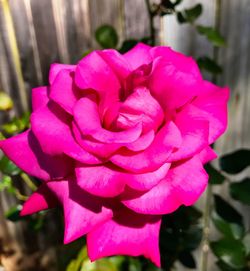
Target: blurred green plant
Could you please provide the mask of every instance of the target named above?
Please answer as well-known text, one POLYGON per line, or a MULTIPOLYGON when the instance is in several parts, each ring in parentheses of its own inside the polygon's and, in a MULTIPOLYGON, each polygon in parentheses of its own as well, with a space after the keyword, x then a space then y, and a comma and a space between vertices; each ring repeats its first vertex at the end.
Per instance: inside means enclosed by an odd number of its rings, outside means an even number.
POLYGON ((13 108, 13 102, 9 95, 4 92, 0 91, 0 111, 2 111, 9 110, 13 108))
POLYGON ((250 267, 250 233, 249 235, 250 228, 246 229, 246 223, 242 214, 237 210, 228 202, 232 200, 230 196, 235 200, 246 205, 250 205, 249 195, 250 187, 250 178, 247 177, 240 181, 233 181, 234 175, 240 173, 250 165, 250 161, 249 150, 243 149, 245 150, 237 150, 221 157, 219 161, 220 168, 219 170, 211 166, 207 169, 210 174, 210 178, 209 181, 211 185, 220 185, 226 181, 228 187, 229 193, 227 201, 219 195, 215 194, 214 197, 214 207, 211 215, 213 223, 216 228, 221 234, 222 236, 219 240, 210 242, 211 249, 217 258, 218 259, 216 263, 220 270, 225 271, 247 271, 250 267))

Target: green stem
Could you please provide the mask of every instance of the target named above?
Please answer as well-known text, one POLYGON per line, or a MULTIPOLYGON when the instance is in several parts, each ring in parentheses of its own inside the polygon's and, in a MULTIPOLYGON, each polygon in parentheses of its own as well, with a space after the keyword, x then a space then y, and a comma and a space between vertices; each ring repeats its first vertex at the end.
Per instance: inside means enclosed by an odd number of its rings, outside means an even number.
POLYGON ((155 38, 156 33, 155 35, 154 19, 154 15, 151 9, 150 0, 145 0, 146 5, 148 13, 149 19, 150 35, 150 39, 152 44, 150 45, 154 46, 155 44, 156 36, 155 38))
MULTIPOLYGON (((212 187, 213 186, 209 184, 206 191, 205 209, 204 213, 204 217, 203 238, 202 244, 201 265, 201 271, 207 271, 208 263, 209 243, 210 226, 211 212, 212 187)), ((221 0, 216 0, 215 11, 215 17, 214 28, 219 31, 220 29, 221 15, 221 11, 222 5, 221 0)), ((213 46, 213 59, 217 64, 218 62, 219 52, 219 48, 215 46, 213 46)), ((216 84, 218 79, 217 75, 215 73, 212 78, 212 82, 216 84)))
POLYGON ((24 173, 21 173, 20 175, 22 179, 32 191, 36 191, 37 189, 37 187, 26 173, 22 172, 24 173))
POLYGON ((212 185, 208 184, 207 191, 206 189, 205 207, 204 214, 203 237, 202 243, 201 262, 201 271, 207 271, 208 256, 209 248, 209 242, 210 224, 210 217, 211 207, 212 189, 212 185))
POLYGON ((20 193, 21 192, 17 189, 15 189, 15 192, 14 192, 17 199, 22 201, 26 201, 28 198, 28 196, 26 196, 20 193))

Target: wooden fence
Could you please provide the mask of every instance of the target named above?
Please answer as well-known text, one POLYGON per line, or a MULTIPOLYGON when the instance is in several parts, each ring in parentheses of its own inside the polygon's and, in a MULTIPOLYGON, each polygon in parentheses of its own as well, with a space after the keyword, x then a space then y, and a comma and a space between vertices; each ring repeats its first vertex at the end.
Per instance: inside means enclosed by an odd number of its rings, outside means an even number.
MULTIPOLYGON (((52 62, 75 63, 88 49, 99 48, 94 39, 95 28, 103 24, 112 24, 116 29, 121 41, 127 38, 137 38, 149 35, 149 21, 144 0, 0 0, 0 89, 10 94, 16 105, 11 115, 19 115, 30 108, 30 89, 35 86, 46 84, 49 66, 52 62)), ((218 81, 222 85, 229 85, 232 91, 229 109, 229 127, 227 133, 216 145, 219 153, 224 153, 240 147, 250 147, 250 75, 250 0, 222 0, 221 15, 221 31, 227 41, 227 47, 220 50, 219 55, 219 61, 224 70, 218 81)), ((212 46, 202 37, 196 34, 191 26, 177 24, 175 16, 166 16, 155 21, 158 35, 158 42, 190 55, 197 56, 212 54, 212 46)), ((23 234, 26 226, 7 223, 1 218, 0 236, 4 236, 16 247, 18 251, 28 250, 28 246, 23 234)), ((205 24, 213 26, 215 17, 215 0, 184 0, 181 7, 189 7, 198 2, 202 3, 204 11, 199 21, 205 24)), ((5 194, 1 194, 0 214, 15 201, 5 194)), ((40 237, 36 237, 36 243, 42 240, 42 232, 40 237)), ((5 115, 1 115, 0 120, 5 118, 5 115)), ((46 248, 46 244, 40 245, 46 248)), ((12 271, 20 269, 9 269, 12 271)))

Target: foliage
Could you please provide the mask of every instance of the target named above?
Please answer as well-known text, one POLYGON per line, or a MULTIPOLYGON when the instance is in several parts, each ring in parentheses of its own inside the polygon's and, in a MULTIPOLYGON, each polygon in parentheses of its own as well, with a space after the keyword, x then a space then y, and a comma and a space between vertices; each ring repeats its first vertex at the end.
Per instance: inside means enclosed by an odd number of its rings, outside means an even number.
MULTIPOLYGON (((222 234, 222 238, 216 241, 210 242, 211 249, 218 259, 217 264, 221 271, 234 270, 240 270, 242 271, 249 270, 250 251, 249 250, 250 242, 249 233, 249 229, 246 230, 243 215, 219 195, 214 195, 214 209, 212 215, 213 222, 218 231, 222 234)), ((250 204, 249 200, 250 182, 249 178, 246 178, 239 182, 234 182, 225 175, 228 173, 234 174, 239 173, 249 165, 249 161, 247 161, 249 150, 238 150, 220 158, 220 162, 221 170, 217 176, 221 180, 224 175, 224 180, 228 180, 229 193, 234 199, 244 204, 250 204)), ((212 184, 220 184, 222 181, 217 182, 213 181, 212 184)))
MULTIPOLYGON (((162 269, 157 268, 144 258, 136 258, 121 256, 105 258, 91 263, 87 256, 86 246, 71 250, 66 261, 61 260, 65 267, 67 263, 66 271, 158 271, 163 270, 168 271, 172 269, 177 261, 188 268, 194 269, 199 267, 193 255, 193 251, 201 245, 203 234, 201 223, 203 213, 195 207, 182 207, 173 213, 163 217, 160 238, 162 269)), ((210 242, 210 248, 217 258, 217 266, 223 271, 244 271, 249 270, 250 254, 250 231, 246 229, 243 216, 221 196, 214 194, 213 199, 214 206, 211 214, 211 218, 215 227, 221 235, 221 239, 210 242)), ((250 178, 248 177, 238 182, 231 181, 228 174, 237 174, 250 165, 250 150, 242 149, 226 155, 220 158, 220 165, 219 169, 210 164, 205 167, 209 175, 209 182, 211 186, 228 183, 230 197, 243 204, 250 205, 250 178)), ((179 5, 184 1, 181 0, 161 0, 159 4, 149 5, 149 14, 152 20, 155 16, 162 16, 167 15, 176 16, 176 20, 181 24, 189 24, 215 47, 222 47, 227 44, 219 31, 212 26, 206 26, 196 23, 203 11, 203 7, 199 3, 187 9, 181 10, 179 5)), ((96 41, 101 48, 115 48, 124 54, 140 41, 154 46, 155 36, 154 28, 151 24, 151 37, 140 37, 136 39, 129 39, 121 41, 115 29, 109 25, 102 25, 95 32, 96 41)), ((1 174, 0 191, 5 191, 15 196, 21 201, 26 199, 27 195, 22 195, 15 184, 16 178, 25 182, 31 190, 35 189, 34 181, 27 176, 6 157, 2 156, 0 160, 0 168, 1 174)), ((17 204, 9 209, 5 214, 6 218, 13 222, 17 222, 23 219, 27 221, 31 229, 37 231, 43 228, 46 211, 27 218, 20 218, 21 204, 17 204)), ((21 118, 14 117, 10 122, 2 125, 0 135, 1 139, 20 132, 29 127, 29 113, 25 113, 21 118)), ((199 56, 197 61, 201 70, 217 75, 223 72, 221 67, 216 60, 208 56, 199 56)), ((9 96, 0 91, 0 110, 8 110, 13 107, 13 103, 9 96)), ((91 50, 83 54, 88 55, 91 50)))

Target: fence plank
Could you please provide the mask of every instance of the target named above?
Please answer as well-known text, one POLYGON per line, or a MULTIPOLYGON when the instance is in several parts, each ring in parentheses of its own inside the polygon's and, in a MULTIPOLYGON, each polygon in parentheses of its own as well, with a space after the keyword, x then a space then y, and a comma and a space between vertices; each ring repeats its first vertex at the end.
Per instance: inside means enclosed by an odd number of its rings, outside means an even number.
POLYGON ((18 48, 17 43, 14 26, 9 4, 8 0, 0 0, 1 18, 1 30, 3 34, 2 37, 3 45, 6 51, 8 63, 11 68, 11 80, 15 80, 16 87, 13 88, 17 91, 18 89, 19 99, 15 99, 17 103, 17 107, 19 111, 28 111, 28 102, 26 90, 23 77, 21 66, 19 49, 18 48))
POLYGON ((125 29, 125 37, 128 39, 134 38, 135 39, 139 39, 150 35, 149 30, 149 22, 148 13, 146 7, 145 0, 136 0, 138 1, 130 0, 124 0, 124 17, 125 23, 124 21, 125 29))

